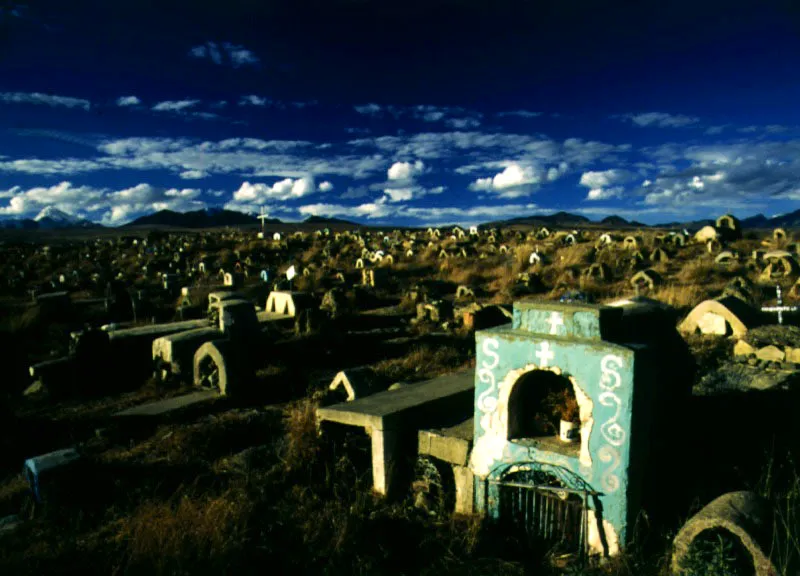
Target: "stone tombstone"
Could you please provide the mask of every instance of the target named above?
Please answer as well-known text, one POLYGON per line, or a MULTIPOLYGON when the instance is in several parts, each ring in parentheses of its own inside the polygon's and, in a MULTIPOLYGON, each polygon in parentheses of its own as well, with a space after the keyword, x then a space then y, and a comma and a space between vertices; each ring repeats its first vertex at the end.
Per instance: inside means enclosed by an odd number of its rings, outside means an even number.
POLYGON ((475 478, 475 510, 497 521, 510 520, 529 511, 531 499, 516 499, 519 485, 528 486, 541 500, 558 491, 557 509, 569 506, 582 519, 569 529, 578 534, 584 525, 587 552, 608 556, 619 554, 632 539, 634 522, 643 501, 659 496, 647 479, 666 472, 663 462, 647 459, 654 446, 666 444, 675 424, 661 414, 691 390, 676 391, 675 382, 682 369, 675 367, 687 357, 659 352, 667 341, 684 345, 664 311, 645 302, 624 301, 612 306, 527 300, 514 303, 512 324, 476 332, 476 357, 474 403, 474 434, 469 466, 475 478), (549 391, 574 398, 576 433, 570 441, 560 439, 557 421, 546 427, 547 418, 557 417, 547 403, 549 391))

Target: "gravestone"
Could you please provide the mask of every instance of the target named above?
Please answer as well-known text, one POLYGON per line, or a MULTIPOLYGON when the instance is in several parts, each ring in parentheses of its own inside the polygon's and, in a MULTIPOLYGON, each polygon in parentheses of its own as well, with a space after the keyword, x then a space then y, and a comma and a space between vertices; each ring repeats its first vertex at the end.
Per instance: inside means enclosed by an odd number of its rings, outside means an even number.
POLYGON ((668 413, 690 392, 691 372, 688 353, 676 354, 682 343, 674 330, 671 316, 662 307, 639 301, 626 301, 614 306, 527 301, 515 302, 512 325, 477 332, 474 407, 474 438, 469 467, 475 478, 475 508, 495 521, 522 522, 517 528, 545 533, 556 511, 576 519, 560 525, 561 536, 583 543, 589 553, 616 555, 633 539, 633 523, 642 502, 658 498, 650 479, 657 476, 664 482, 668 467, 662 462, 648 459, 655 446, 667 446, 673 427, 668 413), (545 410, 546 391, 557 386, 577 402, 578 439, 566 444, 552 432, 542 433, 536 410, 545 410), (548 515, 535 518, 530 505, 548 502, 548 515))

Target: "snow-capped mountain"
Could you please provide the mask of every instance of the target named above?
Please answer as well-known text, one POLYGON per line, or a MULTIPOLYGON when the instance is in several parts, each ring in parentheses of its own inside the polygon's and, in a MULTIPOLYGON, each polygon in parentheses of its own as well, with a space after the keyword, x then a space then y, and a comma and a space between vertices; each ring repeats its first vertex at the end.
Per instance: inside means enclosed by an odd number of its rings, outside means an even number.
POLYGON ((27 218, 23 219, 13 218, 0 221, 0 228, 25 229, 56 229, 79 228, 89 228, 100 227, 100 225, 80 217, 69 214, 52 206, 48 206, 40 211, 37 216, 32 219, 27 218))
POLYGON ((54 206, 47 206, 33 219, 37 222, 41 222, 43 220, 50 220, 55 223, 64 224, 76 224, 82 220, 77 217, 60 210, 54 206))
POLYGON ((53 206, 48 206, 41 210, 34 220, 39 223, 40 227, 70 227, 78 225, 82 222, 81 218, 72 215, 58 209, 53 206))

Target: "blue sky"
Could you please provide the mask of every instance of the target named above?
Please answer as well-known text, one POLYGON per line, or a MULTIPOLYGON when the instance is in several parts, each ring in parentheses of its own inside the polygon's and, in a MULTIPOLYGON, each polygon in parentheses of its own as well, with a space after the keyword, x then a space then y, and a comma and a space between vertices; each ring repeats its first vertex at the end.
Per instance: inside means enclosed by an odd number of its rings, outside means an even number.
POLYGON ((47 205, 111 226, 160 209, 189 210, 213 206, 268 214, 290 222, 318 214, 377 224, 475 223, 565 209, 597 219, 614 214, 648 223, 711 217, 730 210, 738 216, 783 214, 800 206, 800 12, 788 0, 600 3, 581 0, 411 0, 401 4, 369 0, 208 0, 5 1, 0 2, 0 218, 34 217, 47 205))

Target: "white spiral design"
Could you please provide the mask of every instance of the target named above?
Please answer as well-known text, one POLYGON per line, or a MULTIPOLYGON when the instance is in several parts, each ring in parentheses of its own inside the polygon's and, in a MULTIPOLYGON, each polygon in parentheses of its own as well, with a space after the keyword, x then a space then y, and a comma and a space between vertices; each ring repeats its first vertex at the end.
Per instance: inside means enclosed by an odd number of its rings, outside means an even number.
POLYGON ((600 482, 602 488, 608 493, 612 493, 620 488, 620 479, 614 473, 620 464, 620 455, 616 449, 608 445, 603 445, 598 452, 598 456, 601 461, 611 465, 605 469, 601 475, 600 482))
POLYGON ((614 415, 604 422, 600 428, 601 433, 606 441, 613 446, 619 446, 623 444, 626 438, 626 432, 617 421, 621 410, 621 400, 612 392, 602 392, 599 397, 599 402, 603 405, 609 407, 614 407, 615 411, 614 415))

